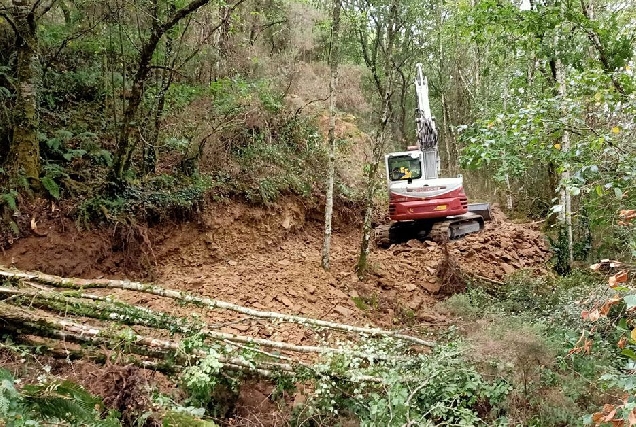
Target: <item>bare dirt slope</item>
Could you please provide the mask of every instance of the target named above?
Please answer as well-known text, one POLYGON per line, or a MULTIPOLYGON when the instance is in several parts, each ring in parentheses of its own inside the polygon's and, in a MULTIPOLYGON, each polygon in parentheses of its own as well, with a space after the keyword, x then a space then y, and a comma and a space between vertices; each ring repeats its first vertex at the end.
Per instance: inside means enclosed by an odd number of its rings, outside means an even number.
MULTIPOLYGON (((353 272, 360 241, 359 226, 355 223, 356 212, 341 210, 336 222, 332 250, 332 268, 328 273, 319 266, 322 240, 322 214, 299 200, 288 200, 266 209, 235 203, 212 205, 194 221, 148 229, 136 226, 105 231, 77 231, 74 225, 55 213, 40 216, 39 231, 46 236, 21 239, 1 255, 0 264, 65 276, 126 278, 155 281, 167 287, 239 304, 259 310, 274 311, 353 324, 399 328, 416 334, 427 331, 430 326, 443 325, 449 320, 435 311, 435 303, 443 296, 453 291, 439 274, 445 259, 461 266, 464 276, 479 276, 497 280, 520 268, 542 270, 550 253, 540 232, 527 225, 512 224, 499 213, 483 232, 460 241, 450 242, 446 248, 431 242, 411 241, 386 250, 374 249, 370 257, 371 271, 366 281, 361 283, 353 272)), ((121 410, 125 417, 134 417, 150 406, 147 393, 149 383, 169 394, 179 393, 172 380, 159 374, 126 366, 111 365, 99 366, 89 361, 79 360, 72 363, 51 358, 46 360, 55 375, 75 380, 102 397, 109 406, 121 410)), ((118 299, 181 316, 197 313, 224 332, 255 336, 295 344, 314 344, 325 338, 297 325, 272 323, 228 312, 181 305, 172 300, 153 295, 101 289, 94 292, 113 293, 118 299)), ((284 425, 288 413, 269 398, 273 386, 265 382, 243 386, 227 414, 226 425, 284 425)), ((0 351, 0 363, 17 371, 23 369, 21 360, 0 351)), ((31 377, 37 377, 39 368, 33 363, 31 377)))
MULTIPOLYGON (((370 256, 372 272, 366 282, 359 281, 354 272, 360 237, 356 222, 344 220, 356 213, 348 212, 337 219, 332 249, 332 269, 328 273, 320 268, 320 250, 322 242, 321 214, 298 200, 291 199, 266 209, 253 207, 240 203, 213 204, 198 219, 177 225, 146 229, 132 229, 125 233, 114 231, 77 231, 71 223, 60 229, 59 219, 42 219, 38 228, 47 236, 22 239, 2 255, 0 263, 27 270, 36 270, 64 276, 152 279, 167 287, 182 290, 263 310, 269 310, 358 324, 372 323, 387 326, 406 320, 433 321, 438 319, 432 308, 444 284, 438 277, 438 267, 443 255, 442 246, 429 242, 412 241, 385 250, 375 249, 370 256), (150 266, 145 270, 127 270, 132 257, 142 257, 150 266), (127 235, 137 240, 135 244, 121 242, 127 235)), ((510 223, 499 211, 483 232, 448 244, 448 254, 469 274, 499 280, 518 269, 544 270, 549 253, 541 233, 527 225, 510 223)), ((268 336, 271 332, 258 326, 239 323, 225 328, 229 331, 268 336)), ((170 311, 172 303, 150 296, 132 302, 170 311)), ((290 340, 303 342, 302 334, 290 340)))

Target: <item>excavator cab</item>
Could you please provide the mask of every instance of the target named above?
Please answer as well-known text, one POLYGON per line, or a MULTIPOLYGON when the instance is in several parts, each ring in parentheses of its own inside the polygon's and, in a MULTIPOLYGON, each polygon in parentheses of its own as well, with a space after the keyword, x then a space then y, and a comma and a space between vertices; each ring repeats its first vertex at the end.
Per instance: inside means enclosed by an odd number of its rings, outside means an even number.
POLYGON ((412 152, 414 153, 390 155, 386 157, 387 166, 387 170, 390 171, 389 178, 392 181, 407 180, 420 179, 422 176, 422 160, 420 152, 412 152))

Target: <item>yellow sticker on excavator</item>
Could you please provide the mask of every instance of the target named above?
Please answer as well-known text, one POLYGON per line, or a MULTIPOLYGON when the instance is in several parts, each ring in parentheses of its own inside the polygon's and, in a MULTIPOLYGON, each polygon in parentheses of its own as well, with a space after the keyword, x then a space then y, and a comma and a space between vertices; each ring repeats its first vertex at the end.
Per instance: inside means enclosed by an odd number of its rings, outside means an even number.
POLYGON ((447 205, 438 205, 435 209, 436 211, 440 211, 445 210, 447 209, 447 205))

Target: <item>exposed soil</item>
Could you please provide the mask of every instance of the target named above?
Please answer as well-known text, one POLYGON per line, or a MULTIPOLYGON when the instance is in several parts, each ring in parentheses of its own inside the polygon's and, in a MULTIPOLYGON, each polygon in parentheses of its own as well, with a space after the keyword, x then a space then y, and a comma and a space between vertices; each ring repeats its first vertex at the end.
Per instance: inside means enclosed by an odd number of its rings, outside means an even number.
MULTIPOLYGON (((371 273, 366 281, 359 281, 354 272, 360 237, 355 220, 348 223, 341 219, 336 224, 332 245, 331 271, 324 271, 320 266, 320 250, 323 238, 319 212, 309 209, 297 200, 289 200, 268 209, 257 208, 239 203, 211 205, 196 221, 149 229, 133 228, 126 231, 78 231, 72 223, 59 228, 60 219, 44 221, 38 227, 46 236, 21 239, 0 257, 1 264, 63 276, 90 278, 104 277, 154 280, 166 287, 190 292, 262 310, 270 310, 355 324, 373 323, 385 327, 401 321, 400 316, 407 313, 410 318, 434 322, 441 319, 431 311, 438 293, 449 294, 439 276, 440 261, 444 259, 443 248, 434 242, 413 240, 386 250, 375 249, 370 256, 371 273), (121 241, 127 232, 135 239, 122 246, 121 241)), ((495 210, 495 217, 482 232, 448 244, 448 256, 470 276, 500 280, 506 275, 523 268, 538 272, 544 270, 549 253, 542 234, 526 224, 508 222, 500 211, 495 210)), ((186 312, 169 300, 149 295, 136 295, 131 302, 166 311, 186 312)), ((269 334, 256 325, 240 324, 225 328, 228 332, 269 334)), ((303 334, 286 338, 293 342, 303 342, 303 334)), ((119 298, 130 300, 126 291, 115 292, 119 298)))
MULTIPOLYGON (((38 229, 45 236, 24 238, 18 241, 1 256, 0 263, 26 270, 37 270, 57 275, 90 278, 103 277, 153 280, 168 288, 186 291, 262 310, 275 311, 359 325, 372 324, 388 328, 393 326, 422 328, 446 323, 448 319, 435 311, 434 306, 443 294, 451 293, 439 271, 444 260, 450 260, 469 276, 486 278, 497 281, 519 269, 544 270, 549 253, 540 231, 526 224, 511 224, 498 210, 483 232, 448 244, 445 257, 443 247, 432 242, 411 241, 386 250, 374 249, 370 257, 371 273, 366 281, 360 281, 353 272, 360 241, 357 212, 351 211, 337 219, 332 244, 332 269, 325 272, 320 266, 320 250, 322 242, 322 213, 298 200, 290 199, 267 209, 236 203, 210 205, 197 220, 170 226, 102 231, 78 231, 74 225, 61 218, 42 214, 38 229), (124 241, 126 236, 134 237, 134 243, 124 241)), ((207 311, 204 316, 220 325, 222 331, 251 335, 298 344, 314 343, 314 337, 296 325, 280 325, 275 328, 269 324, 226 313, 207 311)), ((123 380, 141 388, 146 380, 133 371, 105 367, 100 381, 110 386, 109 390, 93 390, 112 400, 112 406, 144 404, 135 397, 115 393, 123 380)), ((192 310, 166 298, 116 291, 110 293, 123 300, 170 313, 188 315, 192 310)), ((258 387, 250 387, 250 394, 240 396, 246 403, 234 414, 246 420, 260 405, 272 414, 275 409, 267 399, 268 391, 258 387)))

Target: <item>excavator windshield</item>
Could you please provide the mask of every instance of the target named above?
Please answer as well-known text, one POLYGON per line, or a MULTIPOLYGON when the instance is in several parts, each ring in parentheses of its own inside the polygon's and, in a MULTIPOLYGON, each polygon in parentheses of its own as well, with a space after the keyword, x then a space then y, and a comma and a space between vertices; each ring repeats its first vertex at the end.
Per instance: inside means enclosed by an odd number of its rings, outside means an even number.
POLYGON ((391 180, 394 181, 410 179, 418 179, 422 177, 421 164, 420 158, 409 155, 397 155, 388 157, 388 168, 391 180))

